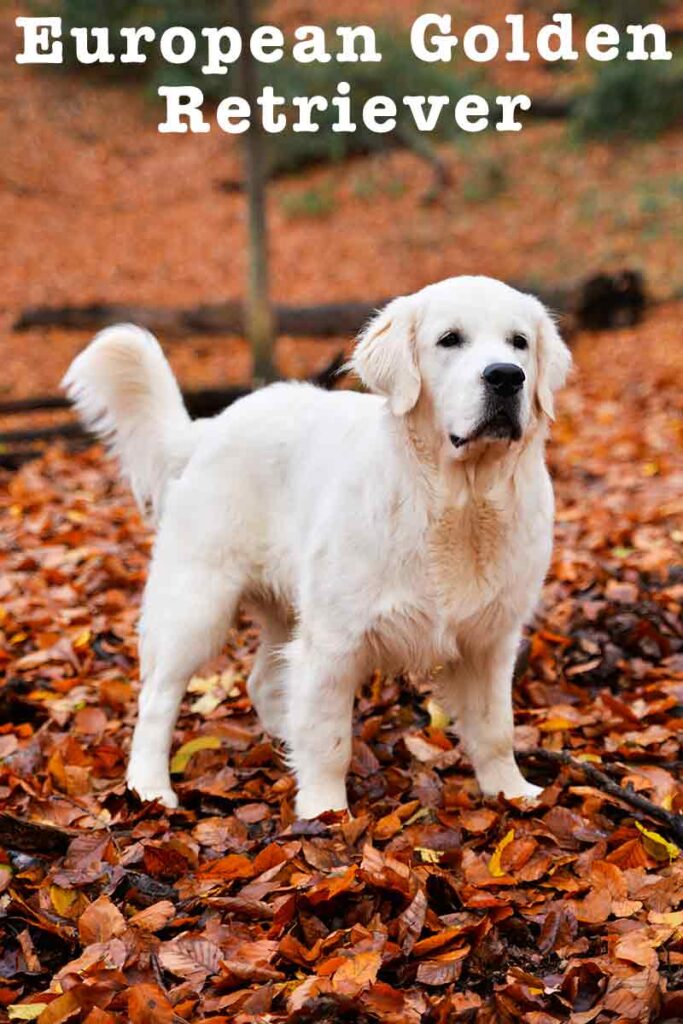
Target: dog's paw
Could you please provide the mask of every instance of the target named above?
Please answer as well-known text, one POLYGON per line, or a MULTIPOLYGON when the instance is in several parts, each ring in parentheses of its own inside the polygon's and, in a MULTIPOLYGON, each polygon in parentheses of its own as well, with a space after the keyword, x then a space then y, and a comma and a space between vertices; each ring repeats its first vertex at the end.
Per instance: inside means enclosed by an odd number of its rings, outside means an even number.
POLYGON ((523 782, 519 784, 504 790, 505 799, 518 801, 523 804, 532 805, 537 803, 544 789, 535 785, 523 779, 523 782))
POLYGON ((150 802, 157 801, 170 810, 178 807, 178 797, 170 785, 138 782, 134 778, 128 777, 127 782, 128 788, 137 795, 142 802, 150 802))
POLYGON ((297 795, 295 806, 295 814, 299 820, 312 820, 325 813, 338 814, 348 811, 348 803, 344 795, 310 792, 297 795))

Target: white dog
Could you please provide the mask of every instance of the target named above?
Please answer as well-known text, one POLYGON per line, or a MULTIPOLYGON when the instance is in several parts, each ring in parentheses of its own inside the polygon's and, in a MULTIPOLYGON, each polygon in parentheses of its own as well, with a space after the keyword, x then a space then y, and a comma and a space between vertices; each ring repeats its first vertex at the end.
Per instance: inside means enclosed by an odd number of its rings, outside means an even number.
POLYGON ((298 785, 297 812, 302 818, 347 807, 345 780, 351 754, 352 710, 356 686, 372 669, 434 671, 439 698, 455 721, 483 792, 531 799, 539 791, 522 777, 514 758, 511 679, 522 626, 534 608, 550 560, 554 501, 543 453, 555 392, 566 378, 571 358, 547 312, 537 300, 490 278, 461 276, 391 302, 362 333, 351 363, 374 396, 348 392, 330 393, 299 383, 276 384, 244 398, 213 419, 191 422, 159 343, 143 330, 127 325, 106 329, 73 363, 64 382, 85 423, 111 442, 141 507, 151 512, 159 528, 143 604, 141 635, 142 688, 127 781, 140 797, 176 806, 168 765, 173 730, 189 676, 221 649, 241 601, 261 624, 261 642, 247 686, 264 728, 287 742, 298 785))

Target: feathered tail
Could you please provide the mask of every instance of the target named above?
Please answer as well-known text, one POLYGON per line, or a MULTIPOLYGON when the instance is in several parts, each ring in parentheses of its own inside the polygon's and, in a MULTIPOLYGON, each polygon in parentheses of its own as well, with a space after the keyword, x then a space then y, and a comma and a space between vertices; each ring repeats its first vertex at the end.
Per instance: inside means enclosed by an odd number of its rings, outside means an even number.
POLYGON ((178 385, 159 344, 152 334, 134 325, 124 324, 108 328, 99 333, 85 350, 76 357, 63 379, 62 384, 85 426, 105 441, 120 460, 122 471, 130 484, 139 507, 155 521, 159 520, 168 481, 181 473, 194 450, 196 431, 184 406, 178 385))

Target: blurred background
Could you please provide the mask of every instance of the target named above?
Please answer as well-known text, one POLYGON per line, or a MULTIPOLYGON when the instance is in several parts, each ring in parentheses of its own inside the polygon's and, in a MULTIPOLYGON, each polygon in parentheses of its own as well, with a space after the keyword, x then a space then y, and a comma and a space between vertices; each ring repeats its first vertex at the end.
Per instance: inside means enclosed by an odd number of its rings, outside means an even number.
MULTIPOLYGON (((274 365, 282 376, 311 376, 347 347, 357 324, 376 302, 455 273, 487 273, 538 292, 564 314, 567 333, 595 327, 636 326, 645 297, 659 337, 671 342, 683 295, 682 249, 683 79, 678 43, 683 29, 683 5, 677 0, 567 0, 580 32, 594 22, 662 21, 677 55, 673 63, 592 62, 508 64, 503 57, 479 68, 457 57, 451 65, 424 65, 409 54, 409 28, 416 16, 434 7, 422 0, 346 0, 343 10, 326 0, 266 0, 249 6, 252 18, 290 30, 301 24, 368 23, 380 33, 381 64, 300 66, 290 59, 257 69, 284 96, 332 91, 338 79, 349 79, 356 95, 424 93, 528 92, 534 104, 521 134, 464 135, 443 118, 444 134, 420 137, 404 123, 391 136, 286 133, 266 141, 269 276, 272 301, 291 307, 323 307, 321 317, 279 317, 274 365)), ((160 84, 198 83, 210 98, 240 92, 239 73, 207 79, 196 66, 112 66, 25 67, 13 61, 21 42, 13 21, 19 13, 60 14, 68 25, 189 25, 235 24, 236 4, 195 0, 160 4, 127 0, 29 0, 0 6, 0 129, 3 156, 0 177, 4 261, 0 313, 3 355, 0 408, 4 465, 11 466, 41 445, 67 414, 54 409, 61 374, 96 328, 119 316, 110 303, 157 329, 186 390, 247 385, 251 375, 251 353, 233 309, 215 310, 221 303, 240 303, 247 293, 249 253, 244 137, 227 137, 217 127, 208 135, 164 136, 156 132, 164 110, 155 93, 160 84), (208 315, 184 316, 208 304, 208 315)), ((505 14, 522 12, 532 33, 558 8, 554 2, 463 0, 448 4, 456 32, 481 20, 505 32, 505 14)))

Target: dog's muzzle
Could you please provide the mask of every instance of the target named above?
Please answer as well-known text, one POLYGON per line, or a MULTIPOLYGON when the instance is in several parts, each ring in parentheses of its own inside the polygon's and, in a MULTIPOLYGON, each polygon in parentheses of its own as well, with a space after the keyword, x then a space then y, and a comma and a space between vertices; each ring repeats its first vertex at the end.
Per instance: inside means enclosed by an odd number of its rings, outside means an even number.
POLYGON ((451 443, 456 449, 460 449, 470 442, 481 439, 517 441, 521 439, 522 433, 520 418, 520 396, 526 377, 523 369, 515 364, 495 363, 486 367, 482 374, 485 390, 484 414, 476 428, 468 437, 450 436, 451 443))

